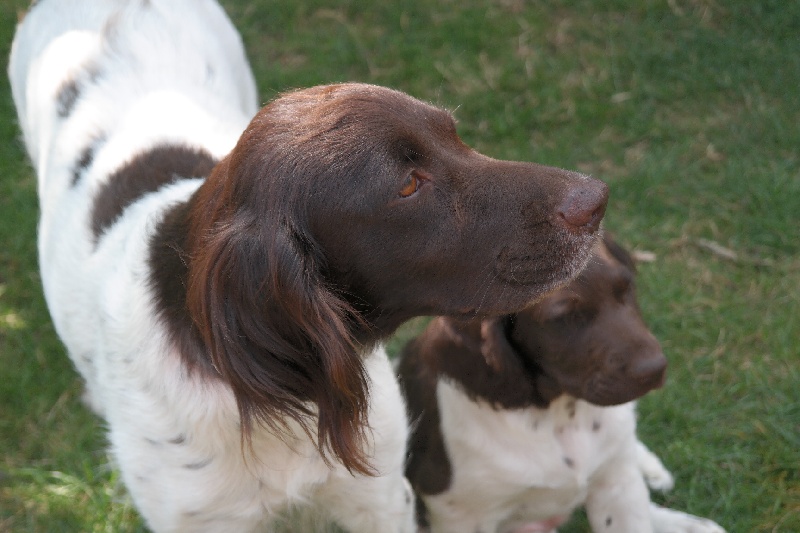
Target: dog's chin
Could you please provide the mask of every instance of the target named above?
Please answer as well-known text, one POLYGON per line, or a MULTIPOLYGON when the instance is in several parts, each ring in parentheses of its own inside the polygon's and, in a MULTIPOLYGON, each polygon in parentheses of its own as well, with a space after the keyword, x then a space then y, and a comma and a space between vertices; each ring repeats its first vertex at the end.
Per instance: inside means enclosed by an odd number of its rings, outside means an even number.
POLYGON ((545 252, 533 256, 528 248, 516 248, 506 247, 498 255, 495 266, 497 279, 522 291, 530 291, 534 298, 540 297, 550 291, 572 280, 586 266, 600 233, 591 233, 557 240, 555 244, 551 244, 545 252))
POLYGON ((597 235, 588 235, 583 238, 573 240, 570 246, 564 247, 561 251, 546 258, 532 258, 522 255, 512 255, 505 249, 496 265, 496 281, 504 286, 499 289, 496 301, 487 295, 477 312, 477 316, 515 313, 532 305, 542 298, 572 281, 585 267, 590 257, 597 235))
POLYGON ((551 281, 539 281, 529 284, 504 283, 489 293, 482 294, 480 300, 457 308, 446 314, 453 317, 467 320, 488 318, 516 313, 531 306, 552 292, 566 284, 571 278, 558 276, 551 281))
POLYGON ((616 377, 607 381, 599 380, 591 380, 584 388, 581 392, 574 395, 592 404, 600 406, 614 406, 630 402, 642 397, 650 391, 658 387, 659 383, 634 383, 624 378, 616 377))
POLYGON ((528 308, 543 298, 567 284, 580 272, 580 268, 549 272, 547 276, 535 276, 526 282, 517 277, 508 281, 497 276, 497 287, 480 295, 467 305, 459 306, 447 312, 439 313, 462 319, 486 318, 516 313, 528 308))

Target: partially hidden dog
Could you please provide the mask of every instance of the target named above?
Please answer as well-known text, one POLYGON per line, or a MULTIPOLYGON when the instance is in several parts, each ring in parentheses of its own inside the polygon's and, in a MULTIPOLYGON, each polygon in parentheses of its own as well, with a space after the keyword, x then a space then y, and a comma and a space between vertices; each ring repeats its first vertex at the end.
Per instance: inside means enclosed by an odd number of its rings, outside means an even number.
POLYGON ((364 84, 339 84, 287 92, 259 111, 255 84, 239 35, 219 5, 210 0, 42 0, 34 5, 18 27, 8 68, 26 149, 37 173, 41 210, 38 246, 45 297, 58 333, 86 384, 89 403, 107 422, 110 451, 137 508, 154 531, 249 531, 263 526, 284 508, 306 504, 323 508, 334 522, 354 532, 415 530, 411 492, 403 474, 408 429, 404 402, 380 341, 411 316, 430 314, 489 315, 515 311, 577 274, 588 260, 607 201, 607 186, 589 177, 537 164, 492 160, 461 143, 449 113, 396 91, 364 84))
POLYGON ((634 266, 630 255, 607 235, 598 245, 588 266, 572 283, 556 291, 529 308, 502 318, 466 321, 440 317, 406 347, 397 367, 413 423, 407 475, 419 497, 419 521, 433 532, 529 533, 555 531, 580 505, 584 505, 594 532, 633 533, 719 533, 724 531, 713 522, 652 504, 643 475, 653 488, 671 489, 672 477, 657 458, 636 437, 633 400, 662 384, 667 363, 659 344, 642 320, 634 293, 634 266))

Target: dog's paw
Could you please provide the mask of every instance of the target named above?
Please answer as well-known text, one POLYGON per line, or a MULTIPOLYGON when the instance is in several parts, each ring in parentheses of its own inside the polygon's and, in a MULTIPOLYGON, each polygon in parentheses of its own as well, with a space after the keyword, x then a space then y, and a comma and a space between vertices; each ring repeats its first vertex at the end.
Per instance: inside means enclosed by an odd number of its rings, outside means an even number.
POLYGON ((662 492, 666 492, 670 490, 674 487, 674 479, 669 471, 662 467, 661 469, 642 470, 642 473, 647 484, 650 489, 662 492))
POLYGON ((674 479, 671 473, 668 471, 659 458, 640 442, 637 442, 637 461, 641 472, 649 488, 657 491, 664 492, 671 490, 674 485, 674 479))
POLYGON ((726 533, 724 529, 719 525, 711 520, 651 504, 651 518, 654 533, 726 533))

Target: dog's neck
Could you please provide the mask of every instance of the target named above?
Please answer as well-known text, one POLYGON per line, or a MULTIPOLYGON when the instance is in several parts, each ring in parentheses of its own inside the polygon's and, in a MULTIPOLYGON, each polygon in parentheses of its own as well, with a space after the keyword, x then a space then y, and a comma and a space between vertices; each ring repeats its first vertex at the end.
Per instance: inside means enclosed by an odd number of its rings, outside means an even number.
POLYGON ((187 238, 191 200, 176 205, 166 212, 150 243, 150 283, 157 308, 167 324, 174 345, 188 369, 216 375, 207 350, 186 306, 186 288, 188 283, 190 258, 187 251, 187 238))
POLYGON ((530 407, 545 408, 563 392, 557 386, 536 363, 534 359, 522 356, 515 347, 508 342, 509 330, 514 316, 507 316, 499 320, 504 345, 487 346, 487 340, 481 330, 482 320, 462 321, 440 316, 433 328, 441 329, 447 340, 436 345, 436 350, 423 355, 439 374, 457 382, 469 397, 487 402, 498 408, 511 409, 530 407))

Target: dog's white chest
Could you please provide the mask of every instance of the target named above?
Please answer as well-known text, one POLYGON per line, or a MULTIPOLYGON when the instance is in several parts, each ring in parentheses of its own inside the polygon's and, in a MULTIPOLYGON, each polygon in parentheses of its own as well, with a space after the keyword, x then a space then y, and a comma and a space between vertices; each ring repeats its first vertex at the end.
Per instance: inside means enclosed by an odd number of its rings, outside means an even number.
POLYGON ((437 390, 443 434, 452 469, 452 484, 445 493, 473 494, 476 507, 485 507, 489 501, 497 514, 505 517, 522 514, 528 519, 541 520, 569 513, 585 500, 592 476, 615 455, 623 453, 635 434, 635 417, 632 404, 608 408, 601 408, 564 396, 554 401, 548 409, 495 410, 488 404, 472 401, 452 384, 441 381, 437 390))

